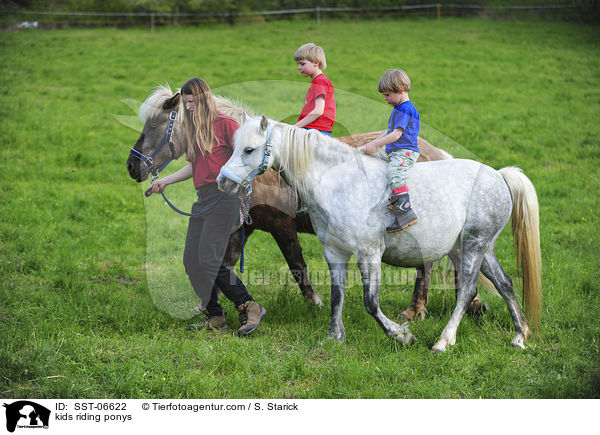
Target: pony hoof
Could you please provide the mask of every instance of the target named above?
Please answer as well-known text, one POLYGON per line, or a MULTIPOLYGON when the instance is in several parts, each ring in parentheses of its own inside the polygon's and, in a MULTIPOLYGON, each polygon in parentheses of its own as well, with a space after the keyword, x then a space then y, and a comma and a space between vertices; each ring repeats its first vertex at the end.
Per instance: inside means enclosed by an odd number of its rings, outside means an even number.
POLYGON ((335 334, 331 333, 327 336, 328 340, 334 340, 341 344, 342 343, 345 341, 345 333, 339 333, 335 334))
POLYGON ((490 309, 488 304, 486 303, 481 303, 481 301, 475 301, 467 308, 467 313, 473 316, 481 316, 490 309))
POLYGON ((403 323, 400 327, 393 330, 388 333, 390 337, 400 342, 404 345, 410 344, 416 341, 416 338, 408 328, 408 322, 403 323))
POLYGON ((414 310, 407 308, 407 309, 400 313, 399 317, 403 318, 409 321, 413 321, 415 314, 414 310))
POLYGON ((517 336, 511 343, 511 346, 514 348, 525 349, 524 340, 525 339, 521 336, 517 336))
POLYGON ((446 351, 446 347, 442 345, 437 344, 432 347, 432 352, 435 353, 443 353, 446 351))
POLYGON ((309 299, 309 304, 313 306, 315 306, 319 308, 322 308, 324 305, 320 297, 315 294, 312 298, 309 299))
POLYGON ((448 343, 447 343, 446 339, 442 338, 443 339, 438 340, 434 346, 432 348, 432 352, 435 353, 442 353, 446 351, 448 343))
POLYGON ((400 313, 399 317, 403 318, 409 321, 420 320, 424 320, 426 317, 426 309, 424 308, 417 310, 414 309, 409 307, 401 313, 400 313))
POLYGON ((411 332, 407 332, 402 338, 400 341, 401 341, 403 345, 408 345, 412 344, 417 341, 416 337, 411 332))

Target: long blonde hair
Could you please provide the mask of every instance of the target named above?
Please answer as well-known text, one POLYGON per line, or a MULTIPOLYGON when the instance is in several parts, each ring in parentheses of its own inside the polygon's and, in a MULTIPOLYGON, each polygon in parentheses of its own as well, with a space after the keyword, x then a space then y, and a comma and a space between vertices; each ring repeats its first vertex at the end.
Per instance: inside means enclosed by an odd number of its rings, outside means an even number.
POLYGON ((211 153, 216 139, 214 124, 217 114, 217 110, 211 90, 208 84, 200 78, 190 78, 182 87, 181 92, 182 96, 191 95, 194 97, 194 110, 190 112, 184 107, 185 114, 184 119, 184 123, 188 139, 188 147, 186 157, 188 161, 194 162, 198 151, 203 155, 211 153))

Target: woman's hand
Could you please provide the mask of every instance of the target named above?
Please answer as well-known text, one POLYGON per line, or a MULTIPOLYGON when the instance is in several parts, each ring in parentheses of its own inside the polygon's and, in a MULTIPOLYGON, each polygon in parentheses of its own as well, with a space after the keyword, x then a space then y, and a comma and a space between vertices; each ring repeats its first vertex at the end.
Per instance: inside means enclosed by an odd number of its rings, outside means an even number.
POLYGON ((158 180, 154 182, 153 182, 150 187, 146 192, 146 196, 150 196, 153 193, 160 193, 164 190, 167 185, 162 182, 162 180, 158 180))

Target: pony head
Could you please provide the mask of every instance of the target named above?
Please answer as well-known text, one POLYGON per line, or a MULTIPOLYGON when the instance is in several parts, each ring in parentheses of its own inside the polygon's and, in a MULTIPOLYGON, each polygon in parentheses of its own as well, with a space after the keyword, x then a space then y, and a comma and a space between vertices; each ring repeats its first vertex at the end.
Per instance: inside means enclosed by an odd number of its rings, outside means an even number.
POLYGON ((268 119, 264 117, 254 117, 249 120, 238 129, 234 136, 235 150, 228 162, 223 167, 217 181, 221 190, 230 193, 236 192, 240 184, 245 185, 256 175, 260 174, 263 169, 270 168, 279 171, 284 179, 301 198, 307 194, 306 176, 312 172, 316 147, 337 148, 343 147, 345 151, 350 149, 347 145, 312 130, 307 130, 268 119))
MULTIPOLYGON (((141 104, 138 115, 144 122, 144 127, 133 149, 146 156, 153 156, 155 167, 160 167, 170 159, 179 157, 186 150, 187 142, 182 126, 182 118, 183 114, 181 96, 179 92, 174 93, 167 84, 159 87, 141 104), (164 143, 170 123, 171 112, 176 112, 171 135, 169 140, 174 146, 164 143), (157 148, 162 144, 162 149, 157 148)), ((139 182, 146 180, 149 172, 147 166, 134 156, 130 155, 127 161, 127 168, 131 177, 139 182)))
POLYGON ((248 187, 252 179, 257 175, 264 173, 267 169, 273 165, 273 154, 271 151, 271 147, 273 136, 273 122, 263 116, 251 118, 244 123, 234 134, 234 142, 235 146, 234 151, 228 162, 223 166, 217 179, 218 187, 223 191, 229 193, 236 193, 240 186, 248 187))

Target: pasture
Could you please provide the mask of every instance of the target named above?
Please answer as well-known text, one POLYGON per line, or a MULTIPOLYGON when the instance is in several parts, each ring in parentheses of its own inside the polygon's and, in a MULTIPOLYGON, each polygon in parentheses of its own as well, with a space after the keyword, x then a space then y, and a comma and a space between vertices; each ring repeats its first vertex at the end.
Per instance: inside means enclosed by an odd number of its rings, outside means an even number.
MULTIPOLYGON (((280 22, 194 28, 114 29, 3 32, 0 36, 0 196, 2 207, 0 223, 0 396, 7 398, 149 398, 596 398, 600 396, 600 229, 598 220, 600 180, 600 38, 597 27, 532 19, 517 21, 466 19, 371 21, 280 22), (380 75, 390 67, 403 67, 412 79, 411 95, 425 125, 421 135, 433 144, 458 156, 471 156, 497 169, 512 165, 521 167, 536 187, 540 203, 543 299, 541 336, 528 341, 525 351, 509 347, 514 330, 504 300, 485 291, 480 294, 491 308, 483 317, 465 317, 458 331, 457 345, 443 355, 430 352, 454 307, 454 292, 437 276, 432 284, 427 318, 410 326, 419 341, 407 348, 387 338, 365 310, 358 278, 347 290, 344 313, 347 337, 344 344, 326 341, 330 319, 328 278, 320 244, 314 235, 301 235, 301 241, 316 289, 326 305, 320 310, 306 305, 271 235, 256 232, 246 245, 246 271, 242 276, 254 298, 269 310, 256 334, 241 340, 232 332, 221 334, 187 332, 195 302, 181 265, 186 219, 171 212, 158 196, 144 199, 141 186, 129 178, 124 163, 138 136, 134 110, 160 82, 177 88, 190 76, 204 77, 217 92, 245 101, 257 112, 289 121, 300 110, 308 81, 297 72, 292 53, 309 40, 323 46, 327 55, 327 74, 338 91, 338 135, 386 128, 388 110, 376 88, 380 75)), ((394 319, 409 303, 413 284, 411 272, 386 267, 383 272, 395 278, 382 287, 380 299, 384 312, 394 319)), ((511 235, 507 228, 498 241, 496 253, 520 295, 511 235)), ((195 195, 190 185, 183 187, 177 205, 184 209, 195 195)), ((237 329, 237 314, 228 300, 223 302, 229 324, 237 329)), ((358 276, 354 265, 349 276, 358 276)))

